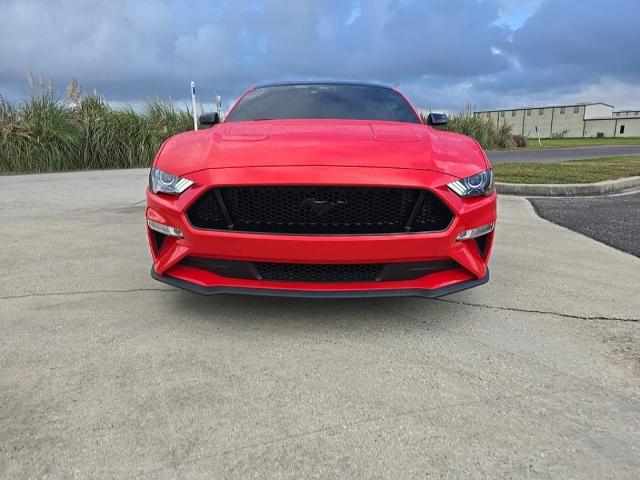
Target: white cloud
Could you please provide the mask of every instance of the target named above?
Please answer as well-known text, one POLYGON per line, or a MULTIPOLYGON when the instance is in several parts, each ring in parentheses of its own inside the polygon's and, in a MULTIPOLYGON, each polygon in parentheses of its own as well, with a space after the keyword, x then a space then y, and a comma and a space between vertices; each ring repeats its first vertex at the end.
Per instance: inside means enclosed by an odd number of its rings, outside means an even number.
POLYGON ((156 95, 185 98, 190 80, 196 80, 203 95, 212 99, 214 93, 222 93, 227 102, 253 84, 282 79, 355 79, 379 81, 406 88, 411 99, 419 106, 462 108, 467 102, 495 106, 512 102, 527 103, 537 99, 597 94, 597 85, 628 85, 629 95, 640 82, 640 33, 633 21, 638 18, 640 2, 633 0, 612 0, 602 7, 600 0, 281 0, 200 0, 196 1, 58 0, 3 0, 0 19, 0 93, 13 96, 22 90, 27 70, 51 77, 60 87, 76 76, 87 90, 97 88, 115 101, 133 101, 156 95), (571 11, 571 16, 557 13, 571 11), (597 35, 583 35, 592 30, 597 35))

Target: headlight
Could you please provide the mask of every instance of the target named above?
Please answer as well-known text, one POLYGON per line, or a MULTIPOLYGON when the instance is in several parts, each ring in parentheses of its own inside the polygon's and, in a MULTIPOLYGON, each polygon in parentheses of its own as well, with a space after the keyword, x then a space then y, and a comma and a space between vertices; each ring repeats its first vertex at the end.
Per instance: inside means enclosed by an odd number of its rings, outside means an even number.
POLYGON ((193 184, 193 181, 173 175, 156 168, 151 168, 149 179, 149 186, 153 193, 162 193, 174 195, 179 195, 187 189, 193 184))
POLYGON ((486 196, 493 192, 494 186, 493 177, 491 168, 475 175, 449 183, 448 187, 461 197, 486 196))

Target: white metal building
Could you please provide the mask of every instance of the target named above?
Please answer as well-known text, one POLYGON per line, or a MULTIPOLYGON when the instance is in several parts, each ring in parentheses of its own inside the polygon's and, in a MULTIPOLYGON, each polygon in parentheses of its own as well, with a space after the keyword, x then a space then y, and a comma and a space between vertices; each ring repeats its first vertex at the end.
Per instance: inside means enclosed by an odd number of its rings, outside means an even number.
POLYGON ((537 137, 536 127, 541 138, 564 137, 625 137, 640 136, 640 110, 627 110, 615 111, 613 106, 602 103, 582 103, 580 104, 522 108, 518 109, 487 110, 474 112, 474 115, 494 122, 497 126, 505 124, 511 125, 513 133, 531 137, 537 137))
POLYGON ((640 110, 620 110, 615 112, 614 113, 614 117, 619 118, 617 117, 627 118, 632 117, 630 118, 636 117, 640 117, 640 110))

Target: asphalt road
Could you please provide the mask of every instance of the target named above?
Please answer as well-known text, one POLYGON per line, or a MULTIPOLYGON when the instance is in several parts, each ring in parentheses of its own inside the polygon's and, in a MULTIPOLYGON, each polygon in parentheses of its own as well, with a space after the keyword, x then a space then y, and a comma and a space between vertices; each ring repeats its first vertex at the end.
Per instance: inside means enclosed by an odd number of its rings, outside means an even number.
POLYGON ((151 281, 142 206, 145 170, 49 175, 0 177, 0 222, 3 234, 0 264, 0 478, 460 478, 637 479, 640 463, 640 259, 538 218, 527 199, 501 197, 491 283, 441 300, 395 299, 329 301, 234 297, 201 297, 151 281))
POLYGON ((536 211, 541 217, 560 225, 593 238, 606 244, 640 257, 640 193, 600 197, 536 198, 530 199, 536 211))
POLYGON ((513 163, 536 162, 547 162, 551 163, 572 160, 581 160, 615 156, 640 155, 640 145, 614 145, 610 146, 599 146, 532 150, 523 150, 489 151, 487 153, 492 163, 513 163))

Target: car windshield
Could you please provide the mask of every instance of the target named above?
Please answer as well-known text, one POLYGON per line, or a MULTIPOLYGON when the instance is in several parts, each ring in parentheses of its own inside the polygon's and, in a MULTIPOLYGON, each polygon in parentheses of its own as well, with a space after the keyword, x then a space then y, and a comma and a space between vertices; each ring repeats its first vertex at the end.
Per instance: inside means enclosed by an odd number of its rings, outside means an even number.
POLYGON ((342 84, 304 84, 300 85, 282 85, 257 88, 243 97, 227 117, 226 122, 252 121, 279 119, 345 119, 376 120, 415 123, 421 123, 420 119, 406 100, 397 92, 389 88, 378 86, 342 84))

